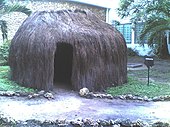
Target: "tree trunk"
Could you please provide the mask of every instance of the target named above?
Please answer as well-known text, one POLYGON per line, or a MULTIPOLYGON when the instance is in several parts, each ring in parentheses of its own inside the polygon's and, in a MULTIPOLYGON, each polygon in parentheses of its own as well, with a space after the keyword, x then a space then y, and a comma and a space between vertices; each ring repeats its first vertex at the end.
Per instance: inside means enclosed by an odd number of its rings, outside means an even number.
POLYGON ((166 59, 170 57, 169 53, 168 48, 166 37, 165 36, 162 40, 162 44, 159 49, 161 49, 157 51, 159 51, 159 57, 163 59, 166 59))

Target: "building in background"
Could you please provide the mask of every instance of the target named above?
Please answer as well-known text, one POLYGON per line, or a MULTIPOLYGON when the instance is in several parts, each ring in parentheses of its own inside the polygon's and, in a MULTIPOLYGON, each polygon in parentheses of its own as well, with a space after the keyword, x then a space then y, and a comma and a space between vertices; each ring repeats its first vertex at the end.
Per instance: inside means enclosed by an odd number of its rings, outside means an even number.
MULTIPOLYGON (((118 16, 116 10, 119 6, 119 1, 121 0, 104 0, 106 1, 101 0, 15 0, 20 2, 20 3, 26 5, 28 9, 29 7, 33 12, 37 11, 48 10, 70 9, 77 9, 75 8, 86 10, 90 10, 102 20, 112 25, 113 21, 119 21, 120 25, 115 27, 124 35, 127 45, 127 47, 131 48, 139 52, 140 53, 138 54, 143 56, 152 53, 152 49, 148 47, 147 42, 148 41, 144 39, 145 43, 142 47, 139 43, 138 45, 139 39, 139 34, 144 24, 140 23, 135 25, 130 22, 130 18, 122 19, 118 16)), ((3 19, 7 21, 8 25, 8 31, 9 39, 12 39, 15 33, 19 27, 22 23, 27 17, 25 14, 23 14, 16 12, 17 13, 13 13, 3 16, 3 19)), ((170 48, 169 35, 170 31, 167 31, 167 39, 169 50, 170 53, 170 48)), ((2 40, 2 38, 0 35, 0 40, 2 40)), ((10 1, 16 1, 12 0, 10 1)))
MULTIPOLYGON (((38 11, 49 10, 57 10, 68 9, 72 10, 77 9, 85 10, 89 10, 91 11, 102 20, 108 23, 109 23, 110 19, 110 18, 111 2, 109 3, 110 0, 106 0, 104 5, 102 1, 103 0, 91 0, 93 1, 87 0, 10 0, 13 2, 17 1, 21 4, 32 10, 32 12, 38 11)), ((5 20, 7 21, 8 29, 8 36, 9 40, 11 40, 15 34, 19 27, 22 23, 27 17, 26 15, 18 12, 15 12, 2 16, 3 20, 5 20)), ((0 43, 2 42, 2 38, 0 35, 0 43)), ((1 30, 0 33, 1 35, 1 30)))
POLYGON ((152 48, 148 47, 147 42, 147 37, 145 37, 145 39, 141 41, 139 38, 140 34, 141 31, 144 25, 144 23, 138 23, 134 25, 135 24, 129 23, 126 23, 122 24, 115 26, 123 35, 126 41, 127 47, 130 48, 131 48, 139 53, 139 55, 143 56, 145 55, 149 55, 153 54, 152 48), (143 45, 140 44, 142 43, 143 45))
MULTIPOLYGON (((126 41, 127 47, 130 48, 131 48, 139 53, 139 55, 143 56, 148 55, 153 55, 153 51, 152 48, 149 47, 147 43, 147 36, 143 39, 145 40, 140 40, 139 37, 142 30, 144 26, 144 23, 141 22, 141 23, 134 24, 130 23, 126 23, 114 26, 123 34, 123 35, 126 41)), ((167 36, 167 43, 169 52, 170 54, 170 44, 169 37, 170 39, 169 35, 170 31, 168 31, 166 32, 167 36)))
POLYGON ((112 18, 113 20, 111 9, 113 8, 113 4, 116 2, 113 0, 104 0, 106 1, 100 0, 66 0, 69 1, 76 2, 81 4, 88 5, 96 7, 103 8, 105 11, 105 19, 106 23, 107 23, 111 24, 112 18))
MULTIPOLYGON (((121 0, 116 0, 116 2, 112 2, 115 4, 112 4, 112 9, 111 7, 110 11, 109 15, 110 13, 109 19, 110 19, 109 23, 113 25, 114 27, 118 27, 117 28, 123 35, 126 41, 128 49, 129 48, 131 48, 139 53, 140 56, 141 54, 141 56, 153 54, 152 48, 148 47, 147 42, 147 37, 144 39, 142 43, 145 45, 140 45, 139 42, 140 41, 139 38, 140 33, 144 25, 144 23, 142 23, 132 24, 130 21, 130 17, 129 17, 122 19, 118 16, 116 8, 117 9, 119 6, 119 1, 121 0), (118 21, 120 24, 121 25, 116 25, 114 22, 114 21, 118 21)), ((169 53, 170 53, 170 36, 169 38, 170 31, 168 31, 166 32, 167 36, 167 41, 169 53)))

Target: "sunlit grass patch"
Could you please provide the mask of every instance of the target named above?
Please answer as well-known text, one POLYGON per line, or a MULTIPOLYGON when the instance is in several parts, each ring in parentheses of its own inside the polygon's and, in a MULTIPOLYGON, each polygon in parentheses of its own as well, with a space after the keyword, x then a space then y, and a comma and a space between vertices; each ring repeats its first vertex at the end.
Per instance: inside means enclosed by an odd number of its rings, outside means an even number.
POLYGON ((165 83, 163 84, 154 82, 150 82, 149 86, 146 81, 141 81, 135 78, 129 76, 128 81, 129 82, 125 84, 120 86, 112 87, 108 89, 107 88, 107 92, 115 96, 116 95, 130 94, 135 95, 144 96, 153 97, 157 96, 170 95, 170 85, 169 85, 165 83))

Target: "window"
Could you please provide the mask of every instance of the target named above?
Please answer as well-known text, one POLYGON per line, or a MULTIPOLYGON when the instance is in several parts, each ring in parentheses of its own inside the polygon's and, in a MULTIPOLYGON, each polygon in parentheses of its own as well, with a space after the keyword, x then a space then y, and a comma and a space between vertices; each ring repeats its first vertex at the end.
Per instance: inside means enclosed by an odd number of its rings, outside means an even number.
POLYGON ((116 27, 123 35, 125 39, 127 44, 130 44, 131 42, 131 34, 132 36, 131 28, 131 24, 129 23, 127 24, 121 24, 116 26, 116 27))
POLYGON ((140 43, 138 42, 145 44, 143 43, 147 43, 147 35, 143 40, 139 40, 141 39, 139 38, 142 30, 144 26, 144 23, 137 23, 135 27, 135 43, 140 43))

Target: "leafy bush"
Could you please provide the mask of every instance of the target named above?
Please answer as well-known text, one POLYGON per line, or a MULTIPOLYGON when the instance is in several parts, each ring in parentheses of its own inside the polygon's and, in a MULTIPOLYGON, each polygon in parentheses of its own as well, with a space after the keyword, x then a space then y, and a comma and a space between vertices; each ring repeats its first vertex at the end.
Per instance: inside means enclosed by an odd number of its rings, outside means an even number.
POLYGON ((11 42, 12 41, 7 40, 9 41, 3 42, 3 43, 0 47, 0 65, 7 65, 8 63, 8 61, 9 49, 11 42))
POLYGON ((139 55, 138 51, 131 48, 127 48, 127 52, 128 56, 139 56, 139 55))

